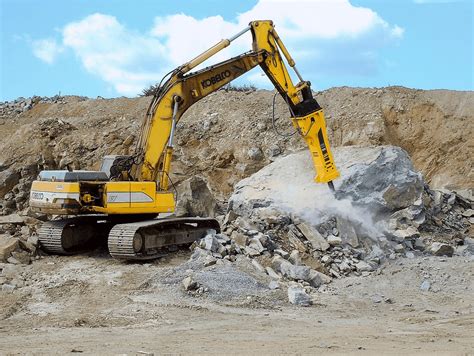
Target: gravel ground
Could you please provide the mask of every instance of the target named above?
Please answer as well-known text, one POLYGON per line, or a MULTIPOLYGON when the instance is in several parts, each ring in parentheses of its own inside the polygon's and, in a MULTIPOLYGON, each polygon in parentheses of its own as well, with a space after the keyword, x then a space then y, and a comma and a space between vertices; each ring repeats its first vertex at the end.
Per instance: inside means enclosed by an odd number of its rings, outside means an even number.
POLYGON ((101 253, 69 257, 45 257, 28 266, 20 266, 17 271, 25 285, 11 292, 0 291, 0 354, 62 354, 75 351, 85 354, 136 354, 140 351, 163 353, 289 353, 312 354, 320 352, 351 353, 444 353, 467 354, 474 348, 470 327, 474 320, 474 266, 472 258, 462 257, 445 258, 427 257, 393 261, 368 277, 352 277, 335 280, 312 295, 313 307, 298 307, 288 304, 285 290, 270 291, 258 277, 258 272, 230 266, 194 267, 187 262, 190 252, 180 251, 153 263, 143 264, 120 263, 101 253), (184 291, 180 281, 188 272, 209 288, 207 292, 196 294, 184 291), (420 290, 423 281, 430 281, 430 290, 420 290))

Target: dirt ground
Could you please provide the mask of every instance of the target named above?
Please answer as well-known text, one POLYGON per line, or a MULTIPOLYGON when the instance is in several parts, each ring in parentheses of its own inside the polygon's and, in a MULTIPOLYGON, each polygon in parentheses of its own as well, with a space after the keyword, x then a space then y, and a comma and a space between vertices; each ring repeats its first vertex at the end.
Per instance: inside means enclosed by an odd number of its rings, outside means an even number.
MULTIPOLYGON (((286 288, 271 292, 266 285, 252 293, 227 300, 214 298, 216 291, 212 289, 201 295, 191 295, 184 291, 179 281, 172 282, 177 269, 190 257, 190 252, 182 250, 150 264, 124 263, 111 259, 104 251, 70 257, 45 257, 28 266, 21 266, 21 275, 25 282, 24 286, 11 292, 0 291, 0 355, 73 353, 111 355, 123 354, 134 355, 144 352, 159 354, 258 354, 315 354, 319 353, 410 354, 473 354, 472 326, 474 321, 474 262, 472 258, 462 257, 445 258, 433 257, 404 258, 389 262, 382 269, 367 277, 352 277, 336 280, 312 294, 314 305, 310 307, 291 306, 286 300, 286 288), (430 281, 430 291, 419 290, 424 279, 430 281)), ((229 283, 224 286, 229 291, 234 287, 229 283)))

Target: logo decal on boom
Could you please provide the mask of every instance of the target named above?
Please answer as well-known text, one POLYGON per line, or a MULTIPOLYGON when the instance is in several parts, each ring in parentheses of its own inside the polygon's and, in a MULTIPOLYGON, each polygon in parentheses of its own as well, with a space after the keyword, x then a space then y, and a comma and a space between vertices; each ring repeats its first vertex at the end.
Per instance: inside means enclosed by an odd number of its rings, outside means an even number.
POLYGON ((202 81, 201 82, 202 87, 205 88, 206 88, 219 82, 224 80, 225 79, 230 77, 231 76, 231 72, 230 70, 226 70, 214 76, 207 79, 205 79, 202 81))

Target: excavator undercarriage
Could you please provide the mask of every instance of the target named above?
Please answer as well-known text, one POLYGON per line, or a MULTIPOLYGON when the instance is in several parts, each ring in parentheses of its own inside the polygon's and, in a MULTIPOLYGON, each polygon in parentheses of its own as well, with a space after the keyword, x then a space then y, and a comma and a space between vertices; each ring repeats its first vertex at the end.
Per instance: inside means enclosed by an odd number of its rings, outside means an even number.
MULTIPOLYGON (((138 217, 131 216, 126 223, 117 223, 117 219, 104 216, 85 216, 46 222, 38 231, 39 240, 43 250, 52 254, 70 255, 86 251, 97 246, 100 242, 106 240, 110 255, 116 259, 133 260, 152 260, 167 254, 169 249, 173 249, 178 246, 189 244, 203 237, 211 230, 220 232, 220 225, 215 219, 207 218, 165 218, 139 221, 138 217)), ((121 217, 122 222, 128 220, 121 217)))

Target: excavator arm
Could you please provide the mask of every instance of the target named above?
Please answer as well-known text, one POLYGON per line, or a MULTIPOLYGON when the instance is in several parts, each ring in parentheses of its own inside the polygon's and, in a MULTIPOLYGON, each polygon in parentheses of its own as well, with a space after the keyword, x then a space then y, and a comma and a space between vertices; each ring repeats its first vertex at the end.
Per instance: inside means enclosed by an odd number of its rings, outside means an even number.
POLYGON ((276 32, 272 21, 252 21, 246 29, 229 39, 224 39, 189 62, 175 69, 165 83, 161 85, 150 106, 144 121, 137 147, 136 156, 140 158, 131 170, 132 178, 137 181, 159 181, 159 190, 168 191, 168 180, 173 149, 173 140, 177 123, 187 109, 196 102, 259 65, 269 78, 289 106, 293 123, 308 144, 317 174, 315 178, 317 182, 329 183, 332 188, 332 181, 340 175, 335 166, 328 142, 323 111, 312 95, 309 81, 303 80, 296 68, 293 60, 276 32), (252 50, 239 56, 192 73, 188 72, 229 45, 235 39, 250 30, 253 38, 252 50), (295 71, 300 81, 296 86, 293 82, 281 54, 295 71))

